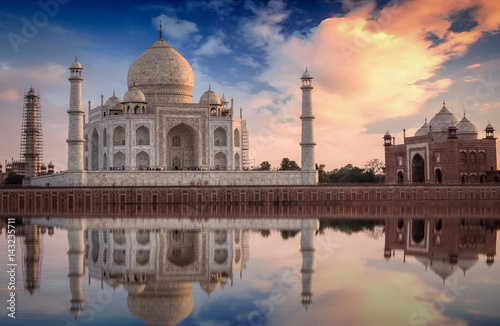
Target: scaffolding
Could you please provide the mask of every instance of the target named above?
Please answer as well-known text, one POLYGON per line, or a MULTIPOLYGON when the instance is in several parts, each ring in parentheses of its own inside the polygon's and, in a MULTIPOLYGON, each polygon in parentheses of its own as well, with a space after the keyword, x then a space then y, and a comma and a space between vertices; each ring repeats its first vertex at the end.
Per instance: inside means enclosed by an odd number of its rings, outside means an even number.
POLYGON ((250 159, 249 146, 249 133, 246 124, 246 120, 242 120, 242 166, 244 170, 248 170, 253 164, 252 160, 250 159))
POLYGON ((21 160, 25 162, 24 169, 25 178, 29 179, 38 176, 42 159, 42 134, 41 113, 40 96, 36 94, 35 90, 31 87, 24 96, 23 118, 21 140, 21 160))

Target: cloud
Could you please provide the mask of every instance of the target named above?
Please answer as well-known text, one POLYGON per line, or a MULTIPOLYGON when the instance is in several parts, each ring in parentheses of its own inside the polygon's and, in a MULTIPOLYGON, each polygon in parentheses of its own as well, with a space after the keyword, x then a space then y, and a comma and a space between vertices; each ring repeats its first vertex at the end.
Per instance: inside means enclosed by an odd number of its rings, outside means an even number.
POLYGON ((283 1, 275 0, 271 0, 267 6, 260 6, 259 2, 249 1, 245 2, 245 8, 255 15, 251 18, 243 18, 240 27, 240 33, 251 42, 254 46, 261 47, 270 45, 277 42, 283 42, 284 38, 281 34, 282 28, 281 24, 287 19, 290 14, 290 11, 286 9, 286 5, 283 1))
POLYGON ((478 64, 473 64, 466 67, 466 69, 473 69, 481 66, 481 64, 477 63, 478 64))
POLYGON ((225 34, 221 32, 217 32, 216 34, 209 36, 206 42, 198 49, 193 52, 196 55, 209 56, 211 57, 222 54, 227 54, 231 53, 231 49, 225 44, 224 45, 225 34))
POLYGON ((164 14, 152 18, 152 22, 156 29, 158 28, 161 21, 163 33, 170 39, 177 41, 190 39, 192 34, 198 34, 198 28, 196 24, 192 22, 185 20, 179 19, 175 17, 171 17, 164 14))
MULTIPOLYGON (((449 60, 465 54, 484 32, 498 31, 500 4, 494 5, 489 1, 449 1, 437 3, 429 0, 403 2, 377 11, 374 2, 365 2, 342 17, 334 17, 324 20, 305 37, 283 35, 281 26, 288 16, 286 10, 278 11, 282 3, 275 2, 267 7, 248 6, 256 16, 242 23, 249 41, 265 48, 268 66, 259 77, 259 81, 268 83, 280 94, 292 95, 293 99, 281 103, 283 112, 293 120, 278 133, 264 121, 270 121, 267 117, 250 123, 254 134, 264 133, 269 129, 274 135, 272 141, 263 152, 258 153, 257 161, 267 160, 277 163, 284 153, 293 153, 293 158, 299 158, 298 135, 300 128, 301 93, 299 78, 307 65, 313 77, 313 109, 316 117, 315 127, 317 162, 328 162, 338 166, 384 156, 381 138, 384 131, 383 120, 416 114, 427 101, 450 89, 454 83, 453 79, 438 75, 439 69, 449 60), (467 11, 468 19, 473 19, 479 23, 471 28, 461 28, 459 34, 450 30, 450 15, 470 8, 474 5, 476 10, 467 11), (380 135, 368 134, 365 129, 368 124, 379 124, 380 135), (442 42, 428 39, 429 32, 442 42)), ((405 126, 411 129, 418 126, 405 126)))
POLYGON ((236 61, 243 65, 245 65, 254 68, 260 67, 261 65, 250 56, 248 55, 239 55, 235 57, 236 61))

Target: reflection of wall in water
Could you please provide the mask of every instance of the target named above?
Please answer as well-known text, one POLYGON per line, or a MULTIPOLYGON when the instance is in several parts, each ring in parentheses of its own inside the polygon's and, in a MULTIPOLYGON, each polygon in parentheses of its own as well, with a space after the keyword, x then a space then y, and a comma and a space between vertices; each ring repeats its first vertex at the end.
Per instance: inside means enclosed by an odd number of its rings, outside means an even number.
POLYGON ((388 259, 395 256, 395 249, 403 250, 404 256, 413 256, 427 268, 432 270, 444 280, 454 273, 459 267, 464 273, 478 262, 479 254, 486 255, 486 263, 489 265, 493 264, 496 253, 496 244, 497 230, 499 226, 498 220, 479 220, 455 219, 451 220, 445 219, 387 219, 385 223, 385 242, 384 257, 388 259))

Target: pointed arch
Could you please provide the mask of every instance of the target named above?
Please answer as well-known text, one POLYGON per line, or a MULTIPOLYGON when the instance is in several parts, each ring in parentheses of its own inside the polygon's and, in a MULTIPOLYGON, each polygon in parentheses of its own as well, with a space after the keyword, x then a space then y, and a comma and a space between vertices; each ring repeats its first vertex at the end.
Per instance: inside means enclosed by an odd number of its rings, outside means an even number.
POLYGON ((404 182, 404 176, 402 171, 399 171, 397 174, 398 179, 398 183, 401 184, 404 182))
POLYGON ((125 169, 125 157, 124 153, 120 152, 118 152, 114 154, 113 159, 113 167, 114 169, 123 170, 125 169))
POLYGON ((103 131, 103 136, 102 134, 103 142, 103 147, 107 147, 107 128, 104 128, 103 131))
POLYGON ((441 168, 440 170, 439 168, 435 170, 435 179, 436 183, 442 183, 442 175, 441 168))
POLYGON ((215 168, 218 170, 227 170, 227 158, 226 154, 220 152, 216 154, 214 158, 215 168))
POLYGON ((234 146, 236 147, 240 147, 240 133, 238 128, 237 127, 234 131, 234 146))
POLYGON ((166 160, 169 169, 176 169, 180 170, 196 168, 199 166, 199 133, 192 127, 184 123, 180 123, 169 130, 167 134, 167 154, 166 160))
POLYGON ((472 150, 469 154, 469 162, 472 163, 476 163, 476 153, 473 151, 472 150))
POLYGON ((465 151, 461 151, 460 154, 460 163, 466 163, 467 161, 467 155, 465 151))
POLYGON ((136 145, 150 145, 150 135, 149 128, 148 128, 145 126, 140 126, 140 127, 136 129, 136 145))
POLYGON ((88 141, 89 143, 88 138, 88 134, 85 134, 84 139, 85 140, 84 145, 84 151, 87 152, 88 150, 88 141))
POLYGON ((103 155, 103 170, 107 170, 108 166, 107 158, 107 154, 105 152, 103 155))
POLYGON ((91 138, 91 170, 98 170, 99 168, 99 136, 97 131, 94 127, 91 138))
POLYGON ((423 158, 420 154, 415 154, 412 160, 412 182, 417 182, 421 183, 425 182, 425 162, 423 158))
POLYGON ((484 163, 486 159, 486 156, 484 151, 480 151, 478 154, 478 163, 484 163))
POLYGON ((136 156, 136 165, 139 170, 141 170, 146 169, 150 167, 150 161, 149 154, 143 151, 140 151, 136 156))
POLYGON ((240 157, 239 153, 236 153, 234 157, 234 170, 235 170, 239 171, 240 169, 240 157))
POLYGON ((118 126, 114 129, 113 134, 113 146, 122 146, 126 145, 125 135, 126 136, 125 130, 122 126, 118 126))
POLYGON ((214 132, 214 146, 227 146, 227 134, 225 129, 221 127, 218 127, 214 132))

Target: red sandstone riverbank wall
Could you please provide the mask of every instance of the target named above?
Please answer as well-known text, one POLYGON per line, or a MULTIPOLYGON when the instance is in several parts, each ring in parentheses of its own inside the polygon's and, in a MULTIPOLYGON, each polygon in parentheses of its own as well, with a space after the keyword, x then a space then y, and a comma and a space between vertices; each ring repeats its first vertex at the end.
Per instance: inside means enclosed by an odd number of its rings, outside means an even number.
POLYGON ((0 188, 0 214, 6 216, 12 214, 38 215, 43 214, 58 216, 70 213, 81 213, 85 215, 107 215, 117 213, 131 216, 145 214, 154 216, 178 214, 198 216, 208 215, 225 216, 218 210, 229 210, 228 216, 238 214, 245 216, 276 215, 311 216, 315 214, 322 216, 361 215, 364 208, 374 210, 373 217, 398 214, 394 209, 404 202, 407 210, 408 203, 415 206, 411 211, 421 210, 427 206, 437 209, 441 206, 455 206, 460 208, 464 213, 456 212, 450 215, 464 215, 466 210, 475 210, 474 215, 483 216, 482 210, 486 210, 484 216, 498 217, 500 208, 500 186, 464 186, 460 185, 448 186, 396 186, 374 185, 357 185, 353 186, 195 186, 160 187, 40 187, 0 188), (191 212, 174 212, 178 204, 191 212), (338 211, 338 207, 349 207, 347 212, 338 211), (141 206, 138 208, 119 208, 122 206, 141 206), (275 207, 285 207, 279 212, 275 212, 275 207), (158 207, 162 207, 166 211, 158 212, 158 207), (350 209, 355 209, 357 213, 349 213, 350 209))

